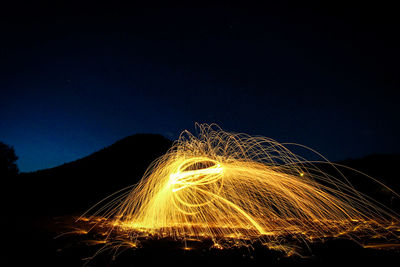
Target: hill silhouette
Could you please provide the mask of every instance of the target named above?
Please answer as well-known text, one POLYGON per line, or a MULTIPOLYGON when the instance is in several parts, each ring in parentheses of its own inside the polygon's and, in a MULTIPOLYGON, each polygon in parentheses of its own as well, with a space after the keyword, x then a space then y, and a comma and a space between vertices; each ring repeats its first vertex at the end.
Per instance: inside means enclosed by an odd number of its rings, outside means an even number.
MULTIPOLYGON (((70 214, 80 214, 102 199, 123 188, 138 182, 151 162, 165 153, 171 147, 172 142, 161 135, 153 134, 135 134, 121 140, 86 157, 53 168, 27 173, 21 173, 15 181, 15 186, 21 193, 22 199, 17 199, 30 207, 27 212, 35 216, 48 215, 54 216, 70 214)), ((337 163, 357 170, 375 178, 395 191, 400 192, 399 174, 397 176, 397 164, 400 160, 400 155, 392 154, 376 154, 357 159, 348 159, 337 163)), ((394 199, 394 194, 373 180, 367 179, 365 175, 343 167, 337 167, 356 188, 391 208, 397 208, 398 200, 394 199)), ((319 168, 337 177, 339 173, 326 164, 316 164, 319 168)))
POLYGON ((171 146, 173 142, 160 135, 152 134, 136 134, 125 138, 84 158, 52 168, 28 173, 21 173, 17 181, 19 185, 20 190, 24 191, 25 205, 27 204, 33 208, 27 210, 35 215, 60 215, 81 213, 105 197, 127 186, 134 184, 139 181, 149 164, 158 157, 165 153, 171 146))
POLYGON ((400 199, 395 195, 400 193, 400 176, 398 172, 398 165, 400 161, 400 154, 374 154, 356 159, 347 159, 336 163, 355 169, 351 170, 347 168, 339 167, 339 169, 355 188, 397 212, 400 213, 400 199), (370 179, 364 175, 369 176, 374 179, 370 179), (374 181, 375 178, 378 181, 374 181))

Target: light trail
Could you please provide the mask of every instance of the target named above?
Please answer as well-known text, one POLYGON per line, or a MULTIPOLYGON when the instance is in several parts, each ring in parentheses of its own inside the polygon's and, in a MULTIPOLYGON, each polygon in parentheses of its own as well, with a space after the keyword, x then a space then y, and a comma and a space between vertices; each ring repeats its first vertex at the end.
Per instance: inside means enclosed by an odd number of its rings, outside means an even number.
POLYGON ((225 132, 215 125, 202 124, 197 126, 200 132, 196 136, 185 130, 169 151, 150 166, 139 183, 127 194, 122 195, 98 211, 94 216, 101 215, 109 224, 109 235, 125 233, 134 239, 140 236, 151 236, 170 237, 181 240, 209 238, 220 247, 229 244, 244 245, 251 240, 259 240, 271 248, 289 252, 285 239, 302 239, 310 242, 326 237, 344 236, 356 240, 362 236, 386 236, 391 235, 398 239, 398 235, 392 235, 398 230, 388 230, 387 225, 399 225, 398 215, 373 201, 353 188, 346 178, 341 179, 324 172, 311 163, 294 154, 284 146, 269 138, 225 132))

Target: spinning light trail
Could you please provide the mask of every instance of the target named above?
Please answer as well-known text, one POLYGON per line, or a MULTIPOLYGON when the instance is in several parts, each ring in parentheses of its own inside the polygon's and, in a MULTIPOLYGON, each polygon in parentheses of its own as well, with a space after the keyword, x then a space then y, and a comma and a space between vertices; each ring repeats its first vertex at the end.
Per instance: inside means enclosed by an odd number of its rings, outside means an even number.
POLYGON ((185 131, 166 154, 157 160, 149 167, 141 181, 129 192, 120 195, 97 212, 92 219, 100 215, 108 223, 109 235, 125 235, 134 241, 138 236, 157 237, 169 237, 179 240, 194 239, 212 239, 216 245, 224 247, 245 245, 256 240, 274 249, 287 250, 286 240, 292 239, 313 240, 328 236, 332 237, 343 235, 356 240, 360 236, 368 236, 392 234, 390 227, 399 222, 396 214, 383 206, 354 189, 344 176, 335 177, 322 171, 315 165, 294 154, 281 144, 273 140, 266 138, 225 132, 215 125, 197 124, 199 132, 197 136, 185 131))

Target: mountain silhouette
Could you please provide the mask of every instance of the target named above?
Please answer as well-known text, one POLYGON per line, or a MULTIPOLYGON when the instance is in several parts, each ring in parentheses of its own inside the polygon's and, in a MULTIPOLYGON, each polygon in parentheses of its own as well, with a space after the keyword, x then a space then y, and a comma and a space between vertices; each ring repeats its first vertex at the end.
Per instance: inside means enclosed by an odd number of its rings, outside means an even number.
POLYGON ((16 181, 18 189, 23 191, 24 205, 32 207, 26 211, 36 215, 63 215, 82 212, 109 195, 123 188, 138 182, 151 162, 165 153, 171 146, 173 142, 160 135, 152 134, 136 134, 125 138, 84 158, 52 168, 28 173, 21 173, 16 181))
MULTIPOLYGON (((172 142, 161 135, 153 134, 135 134, 121 140, 86 157, 53 168, 27 173, 21 173, 13 183, 22 197, 17 199, 26 207, 30 207, 25 211, 35 216, 48 215, 56 216, 70 214, 80 214, 102 199, 119 190, 138 182, 152 161, 164 154, 171 147, 172 142)), ((348 159, 336 163, 358 170, 354 171, 343 167, 338 167, 340 171, 351 183, 357 189, 391 208, 395 208, 398 204, 398 199, 394 200, 394 194, 388 189, 357 171, 370 175, 397 192, 400 190, 400 185, 397 173, 397 164, 400 160, 400 155, 392 154, 376 154, 357 159, 348 159)), ((327 164, 317 164, 318 168, 337 177, 341 174, 327 164)))
POLYGON ((395 194, 400 194, 400 177, 398 169, 398 165, 400 161, 400 154, 374 154, 356 159, 348 159, 337 163, 352 168, 358 171, 354 171, 347 168, 340 168, 340 170, 357 190, 369 196, 393 210, 399 213, 400 211, 400 198, 395 194), (366 175, 370 176, 372 179, 365 176, 366 175))

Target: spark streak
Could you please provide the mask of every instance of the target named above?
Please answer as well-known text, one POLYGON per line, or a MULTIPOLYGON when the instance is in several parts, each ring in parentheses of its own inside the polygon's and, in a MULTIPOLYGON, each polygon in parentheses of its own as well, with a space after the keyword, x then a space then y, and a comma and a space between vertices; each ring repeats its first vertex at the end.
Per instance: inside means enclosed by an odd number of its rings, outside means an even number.
POLYGON ((206 238, 219 241, 218 246, 222 246, 234 237, 236 245, 244 244, 250 240, 256 239, 274 248, 287 250, 287 246, 283 244, 282 237, 298 238, 312 240, 328 236, 346 235, 354 240, 361 231, 365 235, 373 236, 377 234, 377 227, 381 229, 399 222, 398 215, 354 189, 345 177, 335 177, 322 171, 315 165, 294 154, 280 143, 267 138, 225 132, 215 125, 197 124, 200 133, 196 136, 185 130, 166 154, 152 163, 137 186, 128 193, 112 201, 97 213, 113 222, 110 231, 124 232, 131 236, 142 234, 170 237, 177 239, 206 238))

